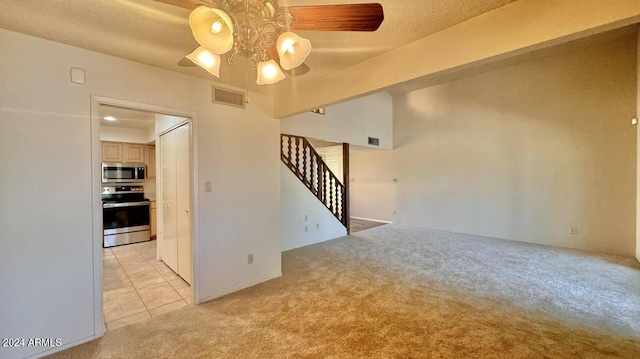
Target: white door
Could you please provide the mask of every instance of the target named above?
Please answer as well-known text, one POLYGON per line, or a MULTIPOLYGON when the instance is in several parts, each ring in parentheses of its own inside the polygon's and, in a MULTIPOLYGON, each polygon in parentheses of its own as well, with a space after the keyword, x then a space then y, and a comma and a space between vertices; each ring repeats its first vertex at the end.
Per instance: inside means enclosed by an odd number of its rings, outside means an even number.
POLYGON ((190 170, 190 148, 189 144, 190 132, 190 125, 186 124, 173 131, 176 136, 176 189, 177 211, 177 252, 178 268, 177 273, 187 282, 191 284, 192 273, 191 256, 192 251, 191 230, 191 216, 190 185, 191 181, 190 170))
POLYGON ((162 196, 160 206, 163 212, 161 225, 162 253, 162 259, 174 272, 178 272, 177 239, 177 225, 176 170, 176 137, 173 130, 160 136, 161 173, 162 189, 162 196))
POLYGON ((191 228, 191 201, 190 142, 190 125, 186 124, 160 136, 161 169, 163 218, 162 223, 162 260, 175 272, 191 285, 192 279, 192 251, 191 228))

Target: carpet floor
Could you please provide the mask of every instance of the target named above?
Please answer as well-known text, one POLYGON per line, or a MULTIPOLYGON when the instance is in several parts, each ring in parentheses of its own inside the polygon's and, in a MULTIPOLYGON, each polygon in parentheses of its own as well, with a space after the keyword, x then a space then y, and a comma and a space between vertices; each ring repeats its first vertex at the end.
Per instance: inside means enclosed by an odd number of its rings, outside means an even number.
POLYGON ((50 358, 640 358, 640 265, 632 258, 595 254, 482 237, 385 224, 350 236, 282 253, 284 276, 200 305, 193 305, 132 325, 109 331, 103 338, 54 354, 50 358))

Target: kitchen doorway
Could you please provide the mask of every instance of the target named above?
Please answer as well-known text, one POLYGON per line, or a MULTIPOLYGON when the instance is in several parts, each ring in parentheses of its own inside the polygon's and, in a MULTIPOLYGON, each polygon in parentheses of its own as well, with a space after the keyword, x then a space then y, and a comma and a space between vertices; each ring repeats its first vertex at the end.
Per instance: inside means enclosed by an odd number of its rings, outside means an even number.
MULTIPOLYGON (((92 101, 92 160, 95 176, 93 192, 97 200, 94 206, 94 283, 96 322, 96 338, 106 331, 147 319, 185 306, 194 302, 198 273, 193 270, 196 258, 193 254, 197 239, 193 217, 195 207, 194 189, 196 185, 194 160, 195 114, 167 108, 93 96, 92 101), (180 210, 187 215, 178 219, 181 234, 188 233, 188 240, 180 244, 180 267, 171 267, 173 255, 168 247, 162 245, 164 238, 163 207, 155 204, 162 203, 163 169, 160 148, 160 137, 172 132, 179 133, 180 165, 174 169, 174 176, 180 180, 180 210)), ((169 238, 175 238, 168 229, 169 238)))

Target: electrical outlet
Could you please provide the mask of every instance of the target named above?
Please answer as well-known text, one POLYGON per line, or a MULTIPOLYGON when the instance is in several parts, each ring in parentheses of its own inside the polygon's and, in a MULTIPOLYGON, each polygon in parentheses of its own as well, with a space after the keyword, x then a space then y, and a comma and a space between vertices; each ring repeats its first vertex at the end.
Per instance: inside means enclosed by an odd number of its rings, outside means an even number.
POLYGON ((251 253, 252 254, 248 254, 247 259, 247 263, 249 264, 253 264, 253 254, 251 253))
POLYGON ((577 227, 571 227, 570 230, 570 234, 572 235, 576 235, 578 234, 578 230, 577 227))
POLYGON ((305 214, 304 218, 305 222, 308 221, 308 215, 305 214))
POLYGON ((316 223, 316 229, 319 229, 320 228, 320 224, 318 223, 316 223))
POLYGON ((308 226, 305 225, 304 230, 306 233, 308 230, 308 226))

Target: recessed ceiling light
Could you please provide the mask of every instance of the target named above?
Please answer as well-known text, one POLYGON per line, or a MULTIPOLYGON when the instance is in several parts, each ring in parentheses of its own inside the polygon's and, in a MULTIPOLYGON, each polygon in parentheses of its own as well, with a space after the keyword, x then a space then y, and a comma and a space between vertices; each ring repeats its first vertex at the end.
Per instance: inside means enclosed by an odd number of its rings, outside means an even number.
POLYGON ((104 120, 109 121, 116 121, 117 119, 115 117, 111 116, 107 116, 103 118, 104 120))

